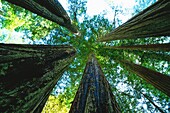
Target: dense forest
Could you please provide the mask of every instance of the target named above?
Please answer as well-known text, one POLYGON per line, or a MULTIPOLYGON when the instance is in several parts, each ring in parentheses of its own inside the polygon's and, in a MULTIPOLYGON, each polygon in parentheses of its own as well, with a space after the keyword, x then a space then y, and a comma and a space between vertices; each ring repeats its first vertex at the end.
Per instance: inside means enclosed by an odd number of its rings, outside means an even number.
MULTIPOLYGON (((128 29, 129 25, 133 24, 133 20, 128 20, 128 24, 125 25, 121 17, 122 15, 126 16, 127 12, 132 14, 128 19, 138 14, 148 7, 157 2, 156 0, 136 0, 131 12, 127 9, 109 0, 105 0, 108 5, 111 9, 114 15, 113 20, 110 20, 106 17, 107 11, 103 11, 101 14, 91 16, 87 15, 87 4, 88 0, 67 0, 68 6, 67 14, 69 15, 71 22, 71 27, 69 26, 54 22, 54 21, 38 15, 16 5, 10 3, 4 0, 0 0, 0 43, 9 43, 39 45, 39 44, 46 45, 53 45, 51 46, 59 45, 63 52, 59 56, 65 55, 71 59, 62 60, 64 69, 67 68, 60 77, 56 78, 55 86, 52 90, 44 107, 41 113, 64 113, 68 113, 74 100, 77 91, 79 91, 79 88, 84 71, 87 68, 89 60, 89 55, 94 54, 100 66, 102 71, 108 82, 105 84, 110 84, 110 89, 106 90, 111 90, 118 105, 122 113, 166 113, 170 112, 170 94, 169 89, 170 83, 169 79, 170 73, 170 37, 160 34, 164 31, 169 34, 166 30, 156 31, 152 34, 148 29, 159 29, 159 26, 164 26, 165 23, 158 22, 161 18, 153 20, 160 25, 156 26, 146 27, 150 24, 142 24, 128 29), (124 24, 125 27, 117 30, 117 28, 124 24), (140 29, 136 31, 133 32, 134 29, 140 29), (153 75, 159 75, 157 78, 153 75), (68 66, 67 60, 70 64, 68 66), (75 53, 75 56, 71 55, 75 53)), ((52 62, 50 56, 48 60, 48 51, 50 54, 57 54, 58 50, 52 47, 42 51, 36 51, 39 54, 43 54, 47 60, 52 62)), ((8 67, 7 64, 0 65, 0 76, 5 76, 5 71, 8 67)), ((32 55, 35 51, 30 50, 25 50, 32 55)), ((168 11, 170 10, 169 1, 166 7, 168 11)), ((169 21, 166 22, 169 30, 170 30, 169 21)), ((143 18, 147 21, 147 16, 143 18)), ((19 51, 24 49, 24 45, 19 51)), ((10 79, 14 79, 15 77, 7 78, 10 79)), ((168 19, 170 15, 164 18, 168 19)), ((0 44, 0 48, 4 47, 0 44)), ((0 63, 4 60, 0 59, 0 63)), ((159 0, 162 1, 167 1, 169 0, 159 0)), ((135 19, 140 21, 140 18, 135 19)), ((157 11, 155 15, 160 12, 157 11)), ((153 19, 157 17, 154 15, 153 19)), ((155 10, 153 6, 153 11, 155 10)), ((41 90, 46 90, 42 88, 41 90)))

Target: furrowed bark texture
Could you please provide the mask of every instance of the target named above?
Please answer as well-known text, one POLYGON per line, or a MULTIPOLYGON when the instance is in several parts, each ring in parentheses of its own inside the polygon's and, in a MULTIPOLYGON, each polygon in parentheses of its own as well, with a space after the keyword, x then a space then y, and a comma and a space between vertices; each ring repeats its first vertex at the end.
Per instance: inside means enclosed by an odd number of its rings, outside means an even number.
POLYGON ((45 103, 53 88, 63 73, 67 68, 72 61, 74 57, 75 53, 75 49, 70 46, 58 46, 36 45, 25 45, 5 44, 0 44, 0 95, 1 93, 0 100, 0 112, 6 112, 10 113, 15 112, 24 112, 28 113, 33 112, 41 112, 42 108, 44 107, 45 103))
POLYGON ((129 70, 136 74, 140 77, 145 80, 149 83, 151 84, 156 88, 164 93, 170 97, 170 76, 166 75, 160 73, 144 67, 130 62, 125 60, 121 60, 120 63, 123 65, 129 70))
POLYGON ((139 45, 125 46, 116 46, 106 47, 104 48, 117 49, 132 50, 144 50, 159 51, 170 51, 170 43, 165 43, 167 44, 153 44, 143 45, 139 45))
POLYGON ((71 24, 70 18, 68 16, 66 12, 59 2, 57 1, 59 0, 40 0, 42 1, 38 0, 5 0, 13 4, 17 5, 26 9, 41 16, 58 24, 64 27, 65 27, 71 31, 75 33, 77 33, 77 29, 72 25, 71 24))
POLYGON ((69 113, 119 113, 121 112, 114 96, 112 93, 110 86, 105 77, 94 55, 90 55, 87 63, 84 72, 79 88, 76 94, 75 98, 73 102, 70 110, 69 113))
POLYGON ((64 19, 65 23, 67 23, 71 24, 71 21, 67 13, 59 2, 58 0, 33 0, 36 2, 41 5, 47 9, 51 12, 59 17, 62 17, 64 19))
POLYGON ((160 36, 169 36, 170 34, 170 9, 170 1, 168 0, 159 0, 154 4, 149 7, 137 15, 135 16, 125 23, 111 32, 107 34, 98 41, 109 41, 114 40, 129 39, 134 38, 132 39, 139 38, 153 37, 160 36))

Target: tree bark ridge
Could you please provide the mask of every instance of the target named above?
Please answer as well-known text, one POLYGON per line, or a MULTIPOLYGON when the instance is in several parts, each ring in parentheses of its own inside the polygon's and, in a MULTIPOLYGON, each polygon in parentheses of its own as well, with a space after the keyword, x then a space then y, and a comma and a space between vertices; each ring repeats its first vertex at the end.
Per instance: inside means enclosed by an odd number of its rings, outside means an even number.
POLYGON ((0 112, 10 112, 8 113, 15 112, 41 112, 45 103, 53 88, 56 84, 59 79, 72 61, 74 57, 76 52, 75 49, 70 46, 58 46, 36 45, 30 45, 0 44, 0 66, 1 70, 0 75, 0 112), (1 57, 4 57, 4 55, 6 59, 5 61, 1 60, 1 57), (7 57, 12 55, 16 56, 18 57, 10 57, 10 59, 7 57))
POLYGON ((166 75, 160 73, 144 67, 133 63, 126 60, 121 60, 120 63, 124 66, 130 71, 134 73, 149 83, 159 90, 166 94, 166 95, 170 97, 170 76, 166 75))
POLYGON ((73 102, 70 110, 69 113, 119 113, 121 112, 119 107, 113 94, 112 93, 110 86, 105 77, 96 59, 93 54, 91 54, 86 65, 82 79, 78 90, 76 94, 75 98, 73 102))
POLYGON ((49 1, 49 0, 45 2, 46 4, 47 2, 46 6, 45 3, 44 6, 41 5, 37 2, 36 1, 38 1, 43 4, 44 2, 43 2, 44 0, 43 1, 35 0, 35 1, 33 0, 5 0, 13 4, 17 5, 26 9, 45 18, 54 22, 64 27, 65 27, 74 33, 77 33, 78 32, 76 28, 72 25, 71 24, 70 18, 68 16, 66 12, 59 2, 56 0, 51 0, 53 1, 51 5, 49 1), (57 9, 59 10, 56 10, 57 9), (62 13, 64 14, 61 14, 62 13))
POLYGON ((159 0, 154 4, 147 8, 143 11, 138 14, 126 22, 122 25, 112 31, 104 36, 105 37, 100 38, 99 41, 109 41, 116 40, 129 39, 144 38, 149 37, 168 36, 170 35, 170 9, 170 1, 168 0, 159 0))
POLYGON ((107 46, 104 48, 115 49, 119 49, 128 50, 126 49, 131 50, 144 50, 159 51, 170 51, 170 43, 167 43, 163 44, 155 44, 141 45, 137 45, 123 46, 113 46, 107 47, 107 46))

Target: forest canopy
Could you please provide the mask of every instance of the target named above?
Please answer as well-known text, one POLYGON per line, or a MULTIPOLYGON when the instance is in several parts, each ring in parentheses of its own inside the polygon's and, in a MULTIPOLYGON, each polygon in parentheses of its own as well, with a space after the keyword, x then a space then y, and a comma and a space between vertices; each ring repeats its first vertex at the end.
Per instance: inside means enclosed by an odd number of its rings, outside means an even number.
MULTIPOLYGON (((131 11, 122 7, 120 4, 117 4, 110 0, 104 0, 108 5, 113 13, 112 21, 105 16, 110 14, 106 10, 96 15, 91 16, 87 15, 87 2, 90 0, 67 0, 68 7, 67 12, 70 18, 73 25, 78 29, 79 33, 74 33, 70 31, 66 28, 59 25, 53 22, 16 5, 11 4, 4 0, 1 0, 0 3, 0 43, 18 43, 33 44, 56 45, 64 45, 64 44, 73 46, 77 52, 76 56, 74 60, 70 65, 68 70, 66 70, 60 79, 57 83, 50 96, 42 112, 44 113, 48 112, 55 113, 55 111, 61 111, 57 113, 68 113, 79 85, 81 78, 83 74, 88 57, 90 53, 95 53, 96 56, 105 76, 111 87, 113 93, 123 113, 132 112, 144 113, 165 112, 170 112, 170 98, 165 94, 157 89, 140 77, 128 70, 119 60, 127 60, 163 74, 170 76, 170 54, 168 51, 156 50, 158 51, 148 50, 118 49, 112 49, 107 47, 112 46, 128 46, 135 45, 158 44, 170 43, 170 37, 166 36, 141 38, 133 39, 115 40, 107 42, 99 42, 99 39, 116 28, 124 23, 122 16, 126 16, 130 11, 131 15, 128 19, 137 14, 152 4, 156 2, 156 0, 134 0, 135 4, 131 9, 131 11)), ((0 69, 0 73, 4 72, 0 69)))

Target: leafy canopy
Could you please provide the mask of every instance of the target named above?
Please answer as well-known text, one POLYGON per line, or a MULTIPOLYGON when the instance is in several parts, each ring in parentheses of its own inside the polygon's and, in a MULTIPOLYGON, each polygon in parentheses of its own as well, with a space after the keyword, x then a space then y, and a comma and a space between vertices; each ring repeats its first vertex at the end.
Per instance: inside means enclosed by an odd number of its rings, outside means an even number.
MULTIPOLYGON (((7 42, 13 38, 13 32, 22 34, 22 38, 24 41, 28 41, 35 44, 40 43, 44 44, 55 45, 68 44, 73 46, 77 49, 77 53, 76 57, 68 70, 64 74, 53 90, 52 94, 49 98, 42 112, 51 112, 60 111, 60 113, 68 112, 77 90, 82 76, 89 53, 94 52, 96 55, 105 75, 111 86, 116 99, 120 106, 123 112, 158 112, 158 109, 149 101, 151 100, 163 110, 168 112, 168 106, 170 99, 164 94, 156 89, 151 85, 147 83, 142 79, 136 75, 126 70, 123 66, 119 64, 118 59, 127 59, 133 62, 165 74, 170 76, 170 64, 167 58, 170 53, 159 51, 161 52, 148 51, 116 50, 106 49, 102 47, 107 46, 114 46, 127 45, 150 44, 154 44, 159 43, 170 42, 169 38, 165 37, 157 37, 153 38, 121 40, 113 41, 105 43, 97 42, 97 39, 101 37, 112 30, 116 27, 122 24, 121 20, 118 16, 124 13, 123 7, 110 5, 114 13, 115 10, 114 20, 110 21, 106 18, 105 19, 104 13, 90 17, 86 13, 87 9, 86 5, 88 0, 68 0, 69 8, 68 12, 73 23, 80 31, 80 35, 73 34, 66 29, 50 21, 28 11, 20 7, 10 4, 3 0, 2 1, 2 9, 0 12, 0 28, 1 26, 0 35, 0 41, 7 42), (4 33, 4 31, 8 31, 8 33, 4 33)), ((154 3, 156 0, 137 0, 136 3, 133 14, 135 14, 147 7, 150 4, 154 3)))

